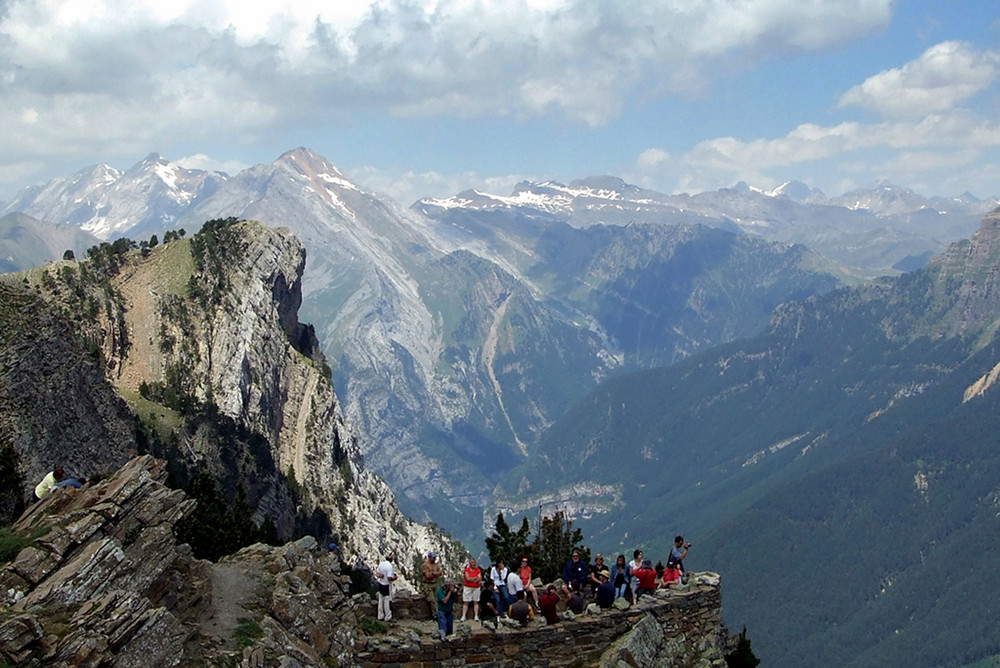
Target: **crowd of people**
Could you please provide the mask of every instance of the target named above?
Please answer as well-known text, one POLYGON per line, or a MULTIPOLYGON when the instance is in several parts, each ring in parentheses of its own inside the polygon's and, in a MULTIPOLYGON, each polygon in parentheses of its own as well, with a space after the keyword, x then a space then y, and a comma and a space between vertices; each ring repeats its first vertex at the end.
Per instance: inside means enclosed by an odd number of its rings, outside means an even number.
MULTIPOLYGON (((618 598, 634 603, 660 589, 685 581, 684 561, 692 544, 677 536, 664 567, 658 572, 640 550, 634 550, 631 562, 621 553, 609 567, 602 554, 597 554, 592 564, 586 561, 579 550, 573 551, 562 572, 562 581, 549 584, 541 594, 533 582, 532 568, 527 556, 520 557, 516 565, 499 558, 490 566, 481 567, 475 558, 469 559, 459 578, 446 578, 435 553, 429 552, 421 567, 419 589, 438 624, 439 635, 443 640, 453 633, 456 614, 460 613, 459 622, 471 620, 496 627, 499 620, 506 618, 524 627, 538 615, 551 624, 583 613, 590 602, 604 609, 612 608, 618 598)), ((376 571, 378 586, 378 620, 391 621, 390 584, 397 578, 390 557, 380 563, 376 571)))

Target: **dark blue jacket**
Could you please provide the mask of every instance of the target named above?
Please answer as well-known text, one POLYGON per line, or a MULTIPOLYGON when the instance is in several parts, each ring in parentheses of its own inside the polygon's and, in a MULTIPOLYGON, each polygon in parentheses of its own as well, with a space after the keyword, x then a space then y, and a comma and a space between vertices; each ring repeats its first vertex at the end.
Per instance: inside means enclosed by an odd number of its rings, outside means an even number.
POLYGON ((577 584, 577 588, 585 582, 587 578, 588 569, 587 564, 582 558, 575 563, 571 558, 564 568, 563 578, 567 585, 573 583, 577 584))

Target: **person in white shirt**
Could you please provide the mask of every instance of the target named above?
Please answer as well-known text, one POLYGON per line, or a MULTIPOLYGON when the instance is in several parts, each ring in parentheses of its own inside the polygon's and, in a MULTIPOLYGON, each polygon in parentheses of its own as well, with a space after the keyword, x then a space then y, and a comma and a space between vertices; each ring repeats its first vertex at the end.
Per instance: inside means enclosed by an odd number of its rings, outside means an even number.
POLYGON ((394 559, 393 555, 387 555, 384 561, 379 564, 376 570, 376 577, 378 585, 378 609, 377 616, 378 620, 386 621, 390 621, 392 618, 390 603, 391 599, 391 593, 390 584, 398 578, 394 571, 392 563, 394 559))
POLYGON ((517 598, 517 592, 524 591, 524 587, 519 574, 514 571, 510 571, 507 578, 506 584, 509 598, 508 600, 510 605, 513 605, 517 598))
POLYGON ((504 617, 510 604, 509 597, 509 593, 507 587, 507 580, 509 573, 502 558, 498 558, 495 563, 490 572, 490 576, 494 583, 496 592, 499 598, 499 608, 498 612, 504 617))

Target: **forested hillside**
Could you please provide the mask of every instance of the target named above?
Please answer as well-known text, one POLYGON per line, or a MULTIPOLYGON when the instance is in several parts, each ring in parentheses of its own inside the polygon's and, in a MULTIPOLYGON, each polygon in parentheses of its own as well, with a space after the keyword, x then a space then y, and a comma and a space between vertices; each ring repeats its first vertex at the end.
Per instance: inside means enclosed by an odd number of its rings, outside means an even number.
POLYGON ((751 627, 755 651, 774 665, 958 665, 999 651, 1000 634, 989 626, 997 585, 986 565, 998 555, 1000 460, 997 451, 996 371, 1000 357, 996 274, 1000 258, 999 214, 993 213, 971 241, 959 243, 925 269, 905 276, 785 305, 776 312, 769 330, 756 338, 716 348, 665 369, 643 372, 607 382, 547 431, 530 465, 508 477, 500 507, 526 510, 561 495, 552 491, 588 483, 605 493, 603 514, 600 499, 589 499, 595 516, 579 521, 593 541, 662 554, 675 532, 695 541, 690 563, 727 574, 726 623, 751 627))

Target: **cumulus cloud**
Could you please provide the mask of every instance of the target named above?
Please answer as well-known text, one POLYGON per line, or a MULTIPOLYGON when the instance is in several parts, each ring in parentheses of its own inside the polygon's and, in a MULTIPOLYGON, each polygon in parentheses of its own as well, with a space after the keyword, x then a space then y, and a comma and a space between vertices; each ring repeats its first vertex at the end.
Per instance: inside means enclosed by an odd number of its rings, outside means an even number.
POLYGON ((978 51, 966 43, 950 41, 940 43, 928 49, 917 59, 901 67, 880 72, 848 90, 839 100, 839 107, 855 105, 892 118, 913 118, 950 110, 990 86, 996 78, 1000 67, 1000 54, 992 51, 978 51))
POLYGON ((0 28, 7 38, 0 50, 7 95, 93 95, 111 104, 138 98, 163 105, 211 97, 204 89, 221 89, 237 103, 248 101, 278 118, 375 105, 405 114, 506 115, 523 118, 556 112, 594 126, 619 115, 622 101, 641 88, 683 93, 702 85, 713 62, 737 52, 748 63, 789 50, 825 48, 887 24, 892 0, 854 0, 837 4, 779 0, 673 2, 564 0, 560 2, 461 0, 382 0, 363 2, 236 3, 231 0, 169 3, 146 1, 10 0, 0 28))

